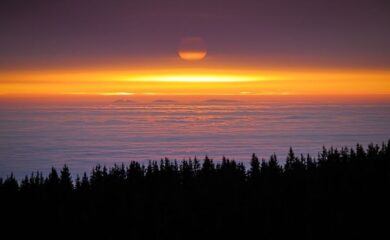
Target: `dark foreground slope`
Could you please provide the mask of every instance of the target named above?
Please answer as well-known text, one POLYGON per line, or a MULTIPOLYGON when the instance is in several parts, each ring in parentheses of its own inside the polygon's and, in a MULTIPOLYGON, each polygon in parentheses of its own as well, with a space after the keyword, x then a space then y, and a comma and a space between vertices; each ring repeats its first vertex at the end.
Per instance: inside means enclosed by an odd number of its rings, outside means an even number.
POLYGON ((147 166, 143 166, 136 162, 132 162, 127 166, 116 166, 110 169, 98 166, 94 168, 89 176, 85 175, 73 181, 66 165, 59 173, 55 169, 45 178, 39 173, 33 174, 19 183, 11 176, 0 181, 0 199, 1 225, 0 234, 6 236, 10 231, 14 239, 19 235, 24 235, 31 239, 195 239, 342 239, 364 238, 369 239, 388 237, 388 216, 390 185, 390 142, 386 145, 378 146, 370 145, 366 150, 359 144, 355 149, 325 150, 315 159, 308 156, 295 156, 291 149, 284 167, 279 164, 274 155, 267 161, 260 161, 253 154, 250 169, 246 170, 242 164, 226 159, 217 164, 206 157, 203 161, 193 160, 177 162, 166 159, 158 163, 153 161, 147 166))

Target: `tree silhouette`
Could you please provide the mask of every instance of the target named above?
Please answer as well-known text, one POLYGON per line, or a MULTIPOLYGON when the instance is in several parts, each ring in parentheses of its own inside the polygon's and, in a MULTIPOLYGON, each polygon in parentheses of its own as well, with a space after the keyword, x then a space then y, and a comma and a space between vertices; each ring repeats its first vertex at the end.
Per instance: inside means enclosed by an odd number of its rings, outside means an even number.
MULTIPOLYGON (((253 153, 247 171, 243 163, 223 157, 221 161, 214 161, 207 156, 201 162, 196 158, 178 162, 164 158, 160 162, 150 161, 146 166, 133 161, 128 164, 115 165, 110 168, 98 165, 92 169, 91 174, 84 173, 81 178, 77 176, 74 184, 69 168, 65 165, 59 173, 53 167, 47 176, 37 171, 19 181, 11 174, 4 179, 0 178, 0 211, 5 222, 2 226, 4 235, 8 229, 48 228, 57 233, 60 239, 68 239, 74 236, 97 239, 178 239, 233 238, 244 239, 254 237, 262 239, 291 239, 370 238, 378 238, 387 232, 386 221, 380 221, 387 218, 390 183, 390 141, 379 146, 371 144, 365 149, 358 143, 355 148, 328 149, 324 148, 317 158, 306 155, 298 155, 290 148, 284 165, 278 162, 276 155, 272 154, 268 160, 261 160, 253 153)), ((53 239, 49 232, 40 232, 40 239, 53 239)), ((13 232, 13 236, 18 237, 23 231, 13 232)))
POLYGON ((62 190, 66 192, 70 192, 73 188, 73 185, 71 175, 69 169, 67 165, 64 165, 63 169, 62 167, 59 183, 61 187, 62 190))
POLYGON ((260 162, 258 158, 254 152, 252 155, 252 156, 250 164, 250 168, 249 173, 250 178, 256 180, 260 175, 260 162))

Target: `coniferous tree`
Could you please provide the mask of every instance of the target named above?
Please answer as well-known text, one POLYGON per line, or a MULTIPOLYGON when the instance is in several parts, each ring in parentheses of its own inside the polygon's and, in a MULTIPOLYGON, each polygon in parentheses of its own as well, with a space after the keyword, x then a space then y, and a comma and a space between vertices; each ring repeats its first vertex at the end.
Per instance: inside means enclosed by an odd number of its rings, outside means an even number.
POLYGON ((260 175, 260 162, 258 158, 254 152, 252 155, 252 156, 250 164, 250 168, 249 172, 250 178, 254 180, 258 178, 260 175))
POLYGON ((67 165, 64 165, 61 171, 61 175, 60 178, 59 183, 61 186, 62 190, 66 192, 70 192, 73 188, 73 185, 71 175, 69 169, 67 165))
POLYGON ((52 190, 58 187, 59 183, 60 183, 60 179, 58 175, 57 170, 53 167, 52 167, 47 179, 46 179, 45 183, 48 187, 51 191, 52 190))
POLYGON ((19 185, 16 179, 13 174, 12 172, 4 181, 2 185, 4 191, 8 194, 14 194, 18 191, 19 187, 19 185))

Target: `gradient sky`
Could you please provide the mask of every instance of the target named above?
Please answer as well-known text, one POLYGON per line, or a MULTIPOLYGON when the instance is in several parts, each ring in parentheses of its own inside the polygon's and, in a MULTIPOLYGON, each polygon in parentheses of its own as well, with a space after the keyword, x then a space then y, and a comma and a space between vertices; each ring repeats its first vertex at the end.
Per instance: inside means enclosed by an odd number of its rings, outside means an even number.
POLYGON ((267 1, 253 0, 163 0, 119 0, 115 1, 101 0, 90 1, 78 0, 59 1, 45 0, 1 0, 0 5, 0 94, 128 94, 293 94, 390 94, 390 2, 385 0, 340 0, 336 1, 314 0, 272 0, 267 1), (197 37, 203 39, 207 47, 207 56, 203 61, 189 62, 178 59, 177 52, 180 41, 187 37, 197 37))

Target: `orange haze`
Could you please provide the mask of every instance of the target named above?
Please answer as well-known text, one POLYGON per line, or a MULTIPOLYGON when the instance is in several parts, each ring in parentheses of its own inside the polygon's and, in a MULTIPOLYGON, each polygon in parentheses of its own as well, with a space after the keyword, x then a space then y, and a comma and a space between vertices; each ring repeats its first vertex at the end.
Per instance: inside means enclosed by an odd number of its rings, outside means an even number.
POLYGON ((0 97, 21 96, 109 96, 144 96, 165 95, 174 96, 207 95, 228 96, 303 95, 311 96, 338 95, 390 95, 390 71, 384 70, 331 70, 327 69, 313 70, 294 70, 288 69, 256 70, 252 69, 246 70, 234 70, 199 68, 187 68, 145 69, 139 68, 139 70, 107 69, 89 69, 85 70, 79 69, 53 70, 32 70, 4 71, 0 73, 0 97))

